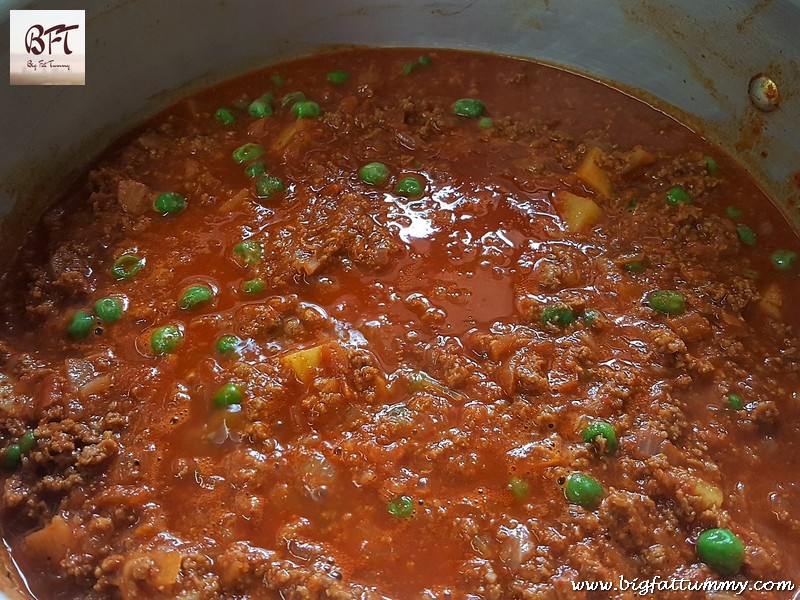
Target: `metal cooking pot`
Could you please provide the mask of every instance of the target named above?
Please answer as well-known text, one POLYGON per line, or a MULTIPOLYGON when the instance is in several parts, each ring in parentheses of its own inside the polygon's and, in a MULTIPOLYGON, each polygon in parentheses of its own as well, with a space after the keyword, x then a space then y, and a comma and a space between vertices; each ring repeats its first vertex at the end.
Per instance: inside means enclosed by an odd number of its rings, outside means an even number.
MULTIPOLYGON (((86 10, 86 86, 0 86, 0 117, 3 147, 0 151, 0 251, 0 272, 27 231, 61 188, 121 133, 182 96, 253 69, 330 46, 354 45, 464 48, 534 58, 610 82, 669 111, 735 156, 748 168, 791 222, 800 227, 800 86, 800 0, 728 0, 724 2, 688 0, 405 0, 378 3, 367 0, 239 0, 235 2, 204 0, 107 0, 86 10), (780 95, 764 96, 764 86, 771 83, 780 95)), ((29 598, 7 552, 0 547, 0 589, 11 598, 29 598)), ((48 9, 66 8, 56 1, 25 2, 0 0, 2 8, 48 9)), ((0 16, 0 39, 4 46, 2 61, 9 55, 9 19, 6 9, 0 16)))

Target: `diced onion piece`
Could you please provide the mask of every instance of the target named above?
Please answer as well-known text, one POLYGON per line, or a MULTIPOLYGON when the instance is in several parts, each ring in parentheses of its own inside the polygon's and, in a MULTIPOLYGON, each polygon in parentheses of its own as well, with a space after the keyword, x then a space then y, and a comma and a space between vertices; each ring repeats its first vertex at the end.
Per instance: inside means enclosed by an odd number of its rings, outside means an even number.
POLYGON ((763 290, 761 299, 758 305, 761 310, 768 316, 776 320, 781 320, 782 316, 782 309, 784 302, 784 295, 779 285, 775 283, 769 285, 763 290))
POLYGON ((666 436, 663 432, 656 432, 649 428, 640 431, 636 434, 635 438, 637 442, 637 447, 642 454, 647 457, 653 456, 662 452, 662 446, 664 443, 666 436))
POLYGON ((536 547, 536 541, 527 527, 523 524, 519 524, 512 528, 504 526, 500 526, 500 535, 503 539, 498 555, 501 560, 511 572, 517 572, 520 568, 528 559, 536 547))
POLYGON ((492 541, 488 536, 482 535, 475 535, 472 540, 471 543, 472 548, 482 557, 492 557, 492 541))
POLYGON ((247 189, 242 189, 237 193, 222 204, 219 208, 220 212, 230 212, 239 208, 250 196, 250 191, 247 189))
POLYGON ((300 264, 303 269, 307 275, 313 275, 322 264, 318 257, 315 255, 311 255, 304 259, 301 259, 300 264))
POLYGON ((496 361, 500 360, 507 355, 512 346, 515 341, 515 337, 512 335, 504 335, 493 339, 489 344, 489 355, 492 361, 496 361))
POLYGON ((279 152, 285 148, 296 134, 309 129, 311 125, 310 121, 303 119, 299 119, 284 128, 278 136, 273 146, 274 149, 279 152))
POLYGON ((50 523, 41 529, 28 534, 25 538, 25 544, 29 552, 52 565, 56 565, 66 557, 74 539, 73 531, 63 518, 59 516, 55 516, 50 523))
POLYGON ((78 391, 98 376, 92 363, 86 360, 68 358, 65 362, 66 372, 71 384, 73 391, 78 391))
POLYGON ((112 381, 111 375, 106 374, 96 377, 79 388, 78 392, 81 398, 86 398, 92 395, 102 393, 106 391, 110 388, 112 381))
POLYGON ((657 157, 640 146, 637 146, 624 155, 625 164, 619 172, 622 176, 639 170, 654 163, 657 157))
POLYGON ((115 583, 119 589, 119 594, 122 600, 134 600, 145 597, 163 597, 162 594, 153 594, 156 590, 161 591, 177 582, 181 567, 182 557, 180 553, 174 550, 163 550, 158 549, 143 553, 138 553, 128 557, 122 569, 118 571, 115 583))
POLYGON ((410 375, 409 389, 413 393, 424 391, 431 394, 445 397, 455 401, 465 401, 466 398, 459 392, 454 390, 422 371, 417 371, 410 375))
POLYGON ((699 506, 705 510, 709 510, 719 508, 722 504, 724 498, 722 490, 718 487, 701 479, 696 479, 692 485, 692 489, 693 495, 697 497, 699 506))
POLYGON ((181 571, 182 556, 179 552, 172 550, 156 550, 149 553, 149 556, 153 562, 155 567, 152 574, 151 582, 154 587, 159 588, 175 584, 181 571))
POLYGON ((573 232, 580 232, 585 231, 590 228, 600 220, 604 214, 602 209, 591 199, 580 196, 564 191, 557 192, 555 203, 557 212, 566 225, 569 230, 573 232))
POLYGON ((324 500, 329 488, 333 483, 337 475, 335 466, 321 453, 315 451, 307 460, 299 465, 301 475, 305 490, 310 498, 315 501, 324 500))
POLYGON ((283 364, 292 369, 297 377, 300 381, 307 384, 312 380, 315 370, 320 366, 322 357, 322 346, 320 345, 290 353, 282 358, 283 364))
POLYGON ((613 189, 607 174, 603 171, 599 165, 599 161, 603 158, 603 152, 598 148, 593 146, 586 154, 582 162, 579 166, 576 172, 579 178, 594 191, 603 196, 609 198, 613 195, 613 189))
POLYGON ((247 130, 250 137, 257 138, 262 138, 268 134, 270 130, 274 127, 272 119, 262 118, 257 118, 248 126, 247 130))

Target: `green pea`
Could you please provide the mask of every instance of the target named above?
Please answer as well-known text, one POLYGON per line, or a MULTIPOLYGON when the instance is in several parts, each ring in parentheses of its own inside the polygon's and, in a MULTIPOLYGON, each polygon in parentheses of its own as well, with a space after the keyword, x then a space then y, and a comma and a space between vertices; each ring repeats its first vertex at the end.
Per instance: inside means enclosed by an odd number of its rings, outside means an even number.
POLYGON ((299 119, 314 118, 319 116, 322 112, 320 107, 316 102, 310 101, 302 101, 294 104, 291 109, 296 118, 299 119))
POLYGON ((327 81, 334 84, 339 85, 344 84, 349 78, 349 72, 342 70, 336 70, 328 73, 327 76, 327 81))
POLYGON ((413 499, 409 496, 403 495, 389 502, 387 506, 389 513, 396 517, 404 519, 412 516, 414 512, 414 506, 413 499))
POLYGON ((488 117, 482 117, 479 121, 479 127, 483 129, 488 129, 492 127, 493 125, 493 119, 492 119, 488 117))
POLYGON ((676 186, 668 189, 666 196, 667 203, 673 206, 680 204, 691 204, 692 200, 691 195, 682 187, 676 186))
POLYGON ((706 164, 706 169, 709 173, 713 174, 718 170, 718 166, 716 161, 713 157, 709 156, 704 156, 704 160, 706 164))
POLYGON ((8 469, 13 470, 18 468, 21 466, 23 453, 19 444, 12 443, 3 450, 2 457, 3 465, 8 469))
POLYGON ((790 270, 796 261, 798 255, 794 252, 789 250, 777 250, 771 254, 771 260, 774 266, 779 270, 790 270))
POLYGON ((24 434, 20 437, 19 444, 22 453, 27 454, 36 447, 37 441, 33 430, 29 430, 24 434))
POLYGON ((215 293, 209 285, 202 284, 197 285, 193 285, 187 288, 180 297, 179 304, 180 308, 185 310, 194 308, 210 301, 214 298, 215 293))
POLYGON ((214 116, 216 121, 222 125, 228 126, 234 124, 236 120, 234 113, 229 109, 224 107, 216 110, 214 116))
POLYGON ((431 57, 426 55, 421 55, 418 60, 418 64, 421 66, 428 67, 426 66, 431 66, 433 61, 431 57))
POLYGON ((417 197, 422 195, 423 191, 423 186, 417 178, 413 177, 404 177, 399 180, 395 188, 395 192, 401 196, 410 197, 417 197))
POLYGON ((272 104, 274 97, 272 93, 268 93, 253 101, 248 107, 248 113, 255 118, 264 118, 273 114, 273 108, 272 104))
POLYGON ((127 280, 132 278, 142 269, 145 264, 145 259, 133 254, 124 254, 115 260, 111 269, 112 276, 117 280, 127 280))
POLYGON ((530 487, 527 481, 521 478, 517 477, 512 477, 509 481, 508 486, 513 496, 517 499, 522 499, 528 496, 530 492, 530 487))
POLYGON ((264 280, 260 278, 248 280, 242 283, 242 290, 247 294, 258 294, 263 292, 266 288, 266 284, 264 280))
POLYGON ((240 386, 231 382, 228 382, 220 387, 215 393, 213 397, 213 403, 216 408, 224 408, 233 405, 241 405, 243 398, 243 391, 240 386))
POLYGON ((602 317, 602 314, 599 310, 591 309, 584 312, 583 317, 584 322, 587 326, 592 327, 595 325, 598 320, 602 317))
POLYGON ((541 325, 553 325, 561 328, 565 328, 572 324, 575 318, 573 310, 568 305, 558 302, 546 307, 542 312, 540 319, 541 325))
POLYGON ((242 340, 236 336, 231 334, 227 334, 220 337, 217 341, 215 346, 215 350, 218 354, 225 355, 235 354, 240 348, 242 344, 242 340))
POLYGON ((111 323, 117 321, 121 318, 124 308, 122 301, 117 298, 107 297, 99 300, 95 303, 94 308, 95 313, 101 321, 111 323))
POLYGON ((247 167, 245 169, 245 173, 248 178, 255 179, 255 178, 265 174, 266 170, 266 164, 262 161, 257 161, 252 163, 247 167))
POLYGON ((259 199, 266 199, 278 193, 285 191, 285 186, 281 180, 281 179, 275 176, 262 176, 255 183, 256 194, 259 199))
POLYGON ((158 195, 153 204, 154 210, 164 215, 171 214, 175 214, 185 210, 187 203, 186 197, 176 192, 168 192, 158 195))
POLYGON ((155 355, 163 355, 171 353, 179 346, 183 338, 183 334, 177 326, 173 325, 166 325, 156 329, 151 333, 150 340, 150 346, 155 355))
POLYGON ((252 161, 264 155, 265 153, 264 149, 259 145, 253 142, 249 142, 239 147, 232 153, 232 157, 235 162, 239 164, 252 161))
POLYGON ((277 87, 284 85, 285 81, 283 77, 277 74, 270 76, 270 79, 271 83, 277 87))
POLYGON ((745 546, 739 538, 728 529, 711 529, 703 532, 698 538, 696 546, 697 555, 702 561, 722 576, 730 576, 736 574, 743 564, 745 555, 745 546))
POLYGON ((390 175, 388 167, 384 164, 379 162, 371 162, 361 167, 359 171, 359 176, 363 182, 372 185, 380 186, 385 184, 388 180, 390 175))
POLYGON ((291 92, 284 95, 281 101, 281 105, 285 107, 285 106, 306 100, 305 94, 299 91, 291 92))
POLYGON ((84 311, 77 311, 74 314, 67 330, 69 337, 73 339, 84 339, 91 333, 95 325, 95 317, 84 311))
POLYGON ((726 207, 726 214, 729 218, 734 219, 740 217, 742 213, 741 209, 735 206, 731 205, 726 207))
POLYGON ((732 409, 736 410, 740 410, 744 408, 744 401, 739 395, 735 394, 730 394, 727 399, 728 400, 728 404, 732 409))
POLYGON ((640 260, 635 261, 627 262, 623 264, 623 269, 627 272, 633 274, 639 274, 643 273, 646 269, 644 262, 640 260))
POLYGON ((417 68, 418 64, 419 63, 407 63, 403 65, 402 69, 402 73, 406 75, 410 74, 417 68))
POLYGON ((637 197, 633 197, 629 202, 627 206, 628 209, 632 211, 639 205, 640 201, 637 197))
POLYGON ((605 493, 601 485, 591 476, 578 472, 574 472, 568 476, 564 490, 565 496, 570 503, 578 505, 589 510, 596 508, 599 504, 605 493))
POLYGON ((477 118, 481 117, 485 110, 485 105, 480 100, 471 98, 464 98, 454 101, 452 109, 456 115, 471 118, 477 118))
POLYGON ((592 421, 584 430, 582 434, 582 438, 584 442, 597 444, 600 447, 597 443, 597 438, 602 438, 605 442, 604 446, 607 453, 612 454, 617 451, 619 445, 617 436, 613 427, 610 423, 603 421, 592 421))
POLYGON ((743 224, 737 224, 736 228, 737 234, 741 242, 742 243, 748 246, 755 246, 757 239, 757 237, 754 231, 749 227, 743 224))
POLYGON ((233 250, 234 253, 245 266, 251 266, 256 264, 261 261, 263 253, 262 245, 252 240, 246 240, 236 245, 233 250))
POLYGON ((664 314, 675 315, 683 313, 685 309, 685 299, 683 295, 676 291, 668 290, 659 290, 650 294, 647 302, 652 309, 664 314))

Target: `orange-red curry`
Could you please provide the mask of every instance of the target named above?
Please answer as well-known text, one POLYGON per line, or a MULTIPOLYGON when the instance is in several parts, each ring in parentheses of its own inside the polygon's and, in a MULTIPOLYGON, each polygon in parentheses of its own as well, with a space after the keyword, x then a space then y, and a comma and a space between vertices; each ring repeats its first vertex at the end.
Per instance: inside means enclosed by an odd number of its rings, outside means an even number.
POLYGON ((581 598, 573 583, 654 577, 730 581, 789 580, 800 570, 800 460, 796 236, 742 168, 690 130, 636 99, 584 78, 531 62, 455 51, 356 50, 316 56, 268 68, 201 93, 175 105, 112 149, 41 219, 3 280, 0 295, 0 426, 3 536, 32 591, 40 598, 581 598))

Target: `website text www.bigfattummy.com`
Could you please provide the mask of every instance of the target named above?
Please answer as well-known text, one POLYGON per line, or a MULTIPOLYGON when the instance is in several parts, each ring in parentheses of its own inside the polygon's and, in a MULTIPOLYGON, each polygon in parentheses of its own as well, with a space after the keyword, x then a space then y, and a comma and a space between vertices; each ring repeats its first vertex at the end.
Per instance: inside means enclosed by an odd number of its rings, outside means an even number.
POLYGON ((691 592, 695 591, 712 592, 727 592, 740 595, 747 591, 763 592, 794 591, 796 587, 793 581, 779 581, 715 580, 697 581, 679 578, 671 578, 663 579, 658 576, 648 579, 626 579, 621 575, 617 581, 571 581, 573 591, 627 592, 631 592, 643 596, 663 592, 691 592))

